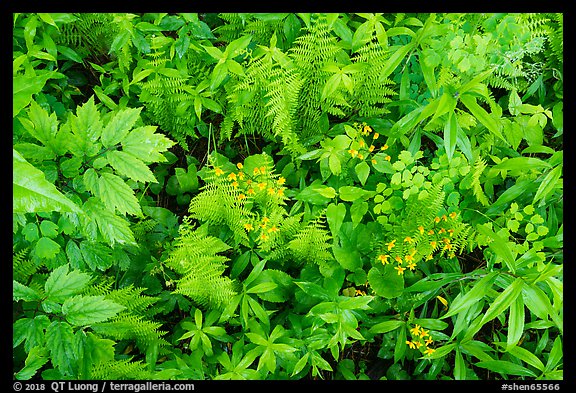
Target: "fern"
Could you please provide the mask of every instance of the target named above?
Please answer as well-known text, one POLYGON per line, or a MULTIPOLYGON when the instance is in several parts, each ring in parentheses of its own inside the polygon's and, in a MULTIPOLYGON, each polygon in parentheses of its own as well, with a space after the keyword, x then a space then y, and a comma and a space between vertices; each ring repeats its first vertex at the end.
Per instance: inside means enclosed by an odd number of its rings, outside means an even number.
POLYGON ((81 54, 96 57, 108 54, 111 45, 114 38, 118 31, 118 27, 113 21, 114 15, 110 13, 75 13, 73 22, 64 24, 58 37, 57 42, 62 45, 72 47, 81 54))
POLYGON ((147 369, 147 365, 141 361, 134 361, 131 359, 123 359, 121 360, 115 360, 99 362, 93 365, 90 371, 90 379, 95 380, 147 380, 152 379, 152 373, 147 369))
POLYGON ((292 259, 297 266, 310 263, 321 265, 325 262, 332 259, 332 254, 328 251, 331 247, 329 242, 331 238, 326 229, 326 224, 323 219, 318 218, 306 224, 306 227, 299 231, 288 244, 288 248, 292 259))
POLYGON ((171 345, 161 337, 167 333, 157 330, 161 327, 161 323, 146 320, 143 316, 133 314, 128 311, 123 311, 116 316, 105 322, 94 324, 92 327, 94 331, 104 336, 110 337, 119 340, 135 340, 137 346, 144 352, 151 346, 159 345, 164 346, 171 345))
POLYGON ((38 271, 39 266, 36 265, 32 259, 28 258, 29 252, 29 248, 25 248, 13 253, 13 279, 21 283, 27 283, 32 276, 38 271))
POLYGON ((477 201, 481 203, 484 207, 489 205, 489 201, 483 190, 482 186, 480 182, 480 177, 486 167, 486 163, 482 157, 478 157, 474 165, 474 169, 472 173, 472 180, 471 187, 473 191, 474 197, 475 195, 477 201))
POLYGON ((187 216, 180 228, 180 235, 174 247, 171 251, 166 261, 166 265, 181 276, 176 282, 177 286, 175 293, 186 295, 203 308, 218 309, 224 308, 236 293, 233 281, 223 275, 228 258, 217 254, 227 250, 231 248, 219 239, 208 235, 202 230, 194 230, 189 221, 187 216))

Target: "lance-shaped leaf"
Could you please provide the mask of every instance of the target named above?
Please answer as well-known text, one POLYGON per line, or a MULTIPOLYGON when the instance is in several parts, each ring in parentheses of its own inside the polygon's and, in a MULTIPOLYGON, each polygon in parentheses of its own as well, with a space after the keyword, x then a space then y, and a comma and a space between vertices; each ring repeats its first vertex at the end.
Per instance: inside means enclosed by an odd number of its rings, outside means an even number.
POLYGON ((13 149, 13 213, 29 213, 50 212, 54 211, 63 212, 69 212, 82 213, 81 209, 58 190, 55 185, 46 180, 44 173, 26 161, 17 151, 13 149))
POLYGON ((521 294, 524 282, 524 280, 519 277, 499 295, 496 297, 484 315, 481 322, 482 325, 496 317, 504 312, 521 294))
POLYGON ((502 258, 505 262, 509 270, 514 274, 515 272, 515 259, 509 247, 506 239, 504 239, 489 228, 483 225, 477 225, 477 231, 494 240, 489 244, 489 247, 494 253, 502 258))
POLYGON ((145 183, 146 182, 156 182, 156 178, 150 169, 144 162, 132 155, 121 151, 114 150, 106 153, 106 157, 109 163, 116 171, 119 175, 124 175, 133 180, 145 183))
POLYGON ((488 130, 507 144, 509 143, 503 136, 501 132, 501 124, 491 117, 490 114, 477 103, 476 98, 468 94, 463 94, 460 96, 460 100, 468 109, 488 130))
POLYGON ((497 272, 490 272, 475 284, 473 288, 468 292, 464 295, 460 295, 454 299, 450 308, 448 312, 439 319, 442 319, 449 317, 469 308, 473 304, 477 302, 484 297, 485 294, 490 290, 491 286, 497 275, 497 272))
POLYGON ((73 325, 78 326, 83 326, 105 321, 115 316, 121 311, 125 309, 125 307, 114 302, 114 301, 107 299, 103 296, 76 296, 68 298, 63 304, 62 312, 68 322, 73 325))

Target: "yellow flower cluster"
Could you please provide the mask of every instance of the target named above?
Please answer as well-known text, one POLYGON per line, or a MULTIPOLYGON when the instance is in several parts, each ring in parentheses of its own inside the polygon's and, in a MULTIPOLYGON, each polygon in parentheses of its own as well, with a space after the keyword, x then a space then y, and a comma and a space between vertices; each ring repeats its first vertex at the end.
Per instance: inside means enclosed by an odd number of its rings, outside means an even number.
MULTIPOLYGON (((370 126, 365 123, 360 124, 356 123, 353 125, 360 130, 361 137, 352 141, 351 147, 348 151, 352 158, 356 158, 360 160, 368 159, 374 165, 378 162, 374 157, 370 158, 371 154, 375 154, 378 150, 374 143, 380 136, 380 134, 374 131, 370 126), (371 136, 372 138, 369 145, 363 137, 366 136, 371 136)), ((390 147, 385 143, 379 150, 384 151, 390 147)), ((391 156, 386 154, 385 158, 387 161, 391 161, 391 156)))
POLYGON ((244 165, 241 163, 237 163, 238 172, 231 172, 226 175, 224 171, 219 167, 214 167, 214 172, 217 177, 225 176, 232 186, 241 193, 236 197, 241 201, 248 199, 250 197, 255 197, 259 195, 261 191, 271 196, 278 196, 281 200, 285 198, 283 183, 287 180, 283 177, 274 180, 265 166, 255 167, 251 174, 243 171, 244 165))
POLYGON ((430 335, 428 331, 421 327, 420 325, 416 324, 413 328, 409 329, 412 336, 412 340, 407 340, 406 343, 411 349, 418 349, 426 355, 430 356, 436 350, 430 346, 434 341, 430 335))
POLYGON ((383 245, 382 250, 376 257, 377 262, 387 265, 393 260, 398 264, 394 268, 399 275, 403 275, 406 270, 415 271, 417 264, 422 258, 426 261, 432 260, 434 252, 447 252, 448 257, 454 258, 455 248, 451 240, 454 234, 454 229, 441 227, 437 225, 443 221, 446 222, 457 217, 456 211, 449 214, 434 218, 433 228, 427 229, 421 225, 417 227, 417 232, 412 236, 405 236, 402 242, 397 243, 397 239, 393 239, 383 245))

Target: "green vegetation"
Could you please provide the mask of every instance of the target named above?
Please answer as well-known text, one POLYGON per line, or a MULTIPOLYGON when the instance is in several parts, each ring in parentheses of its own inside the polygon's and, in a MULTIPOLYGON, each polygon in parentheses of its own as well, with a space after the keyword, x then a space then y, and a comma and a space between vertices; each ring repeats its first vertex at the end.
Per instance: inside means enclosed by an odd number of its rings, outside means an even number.
POLYGON ((13 374, 15 379, 193 379, 562 380, 563 374, 563 14, 361 14, 197 14, 13 13, 13 374))

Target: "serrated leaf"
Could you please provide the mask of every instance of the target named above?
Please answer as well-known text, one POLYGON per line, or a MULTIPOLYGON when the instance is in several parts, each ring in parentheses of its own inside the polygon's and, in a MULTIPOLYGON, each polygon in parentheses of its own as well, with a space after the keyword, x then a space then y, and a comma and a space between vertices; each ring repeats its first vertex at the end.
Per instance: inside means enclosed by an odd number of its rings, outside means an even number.
POLYGON ((44 172, 36 168, 25 160, 17 151, 13 149, 13 213, 33 213, 57 211, 60 212, 70 212, 81 213, 81 209, 75 204, 61 193, 53 184, 46 180, 44 172))
POLYGON ((43 347, 45 343, 45 330, 50 325, 50 321, 47 316, 42 314, 33 318, 22 318, 16 321, 13 325, 13 346, 14 348, 24 342, 24 348, 28 353, 34 346, 39 346, 43 347))
POLYGON ((114 301, 107 299, 103 296, 75 296, 67 299, 62 306, 62 312, 68 322, 75 326, 83 326, 105 321, 115 316, 121 311, 125 309, 125 307, 114 302, 114 301))
POLYGON ((49 361, 49 355, 48 351, 45 347, 36 346, 31 349, 28 354, 25 361, 25 366, 19 371, 15 374, 15 378, 19 380, 28 380, 35 375, 38 370, 45 364, 49 361))
POLYGON ((80 250, 85 261, 89 268, 94 271, 98 269, 104 271, 112 266, 114 261, 111 257, 110 250, 111 249, 100 243, 90 242, 85 240, 80 243, 80 250))
POLYGON ((158 162, 164 162, 167 160, 162 153, 171 147, 176 143, 161 134, 155 133, 156 127, 154 126, 144 126, 133 129, 122 141, 123 151, 140 159, 147 164, 158 162))
POLYGON ((45 292, 47 299, 56 302, 62 302, 67 298, 82 292, 91 280, 91 275, 75 270, 69 271, 69 265, 64 265, 52 271, 45 284, 45 292))
POLYGON ((27 286, 22 284, 15 280, 13 280, 13 300, 17 302, 17 301, 21 300, 28 301, 37 301, 41 300, 41 295, 35 290, 27 286))
POLYGON ((38 75, 24 76, 13 76, 13 89, 12 93, 13 105, 13 117, 19 114, 21 110, 27 106, 32 100, 32 96, 40 92, 46 83, 48 79, 53 78, 59 74, 55 70, 38 75))
POLYGON ((74 348, 74 336, 72 328, 68 323, 64 322, 55 321, 50 324, 46 330, 46 347, 50 352, 50 356, 53 366, 61 372, 64 376, 69 375, 73 375, 74 371, 74 366, 76 362, 76 356, 74 348))
POLYGON ((97 198, 89 198, 83 206, 83 208, 88 218, 96 222, 99 230, 105 241, 111 246, 117 243, 122 244, 136 244, 135 239, 129 223, 126 219, 117 215, 113 212, 107 209, 105 205, 97 198))
POLYGON ((108 148, 120 143, 133 127, 139 118, 141 110, 141 108, 127 108, 118 111, 106 125, 102 130, 101 141, 104 147, 108 148))
POLYGON ((41 237, 36 244, 33 252, 38 258, 45 259, 51 259, 55 257, 61 249, 60 245, 51 239, 47 237, 41 237))
POLYGON ((116 170, 117 174, 128 177, 133 180, 145 183, 148 182, 156 182, 156 178, 149 168, 144 162, 130 154, 117 150, 113 150, 106 153, 106 157, 110 165, 116 170))
POLYGON ((99 178, 96 196, 98 196, 104 203, 109 210, 113 211, 117 211, 121 214, 129 214, 139 216, 143 215, 140 206, 140 205, 132 189, 119 177, 115 175, 107 173, 102 173, 99 178))

